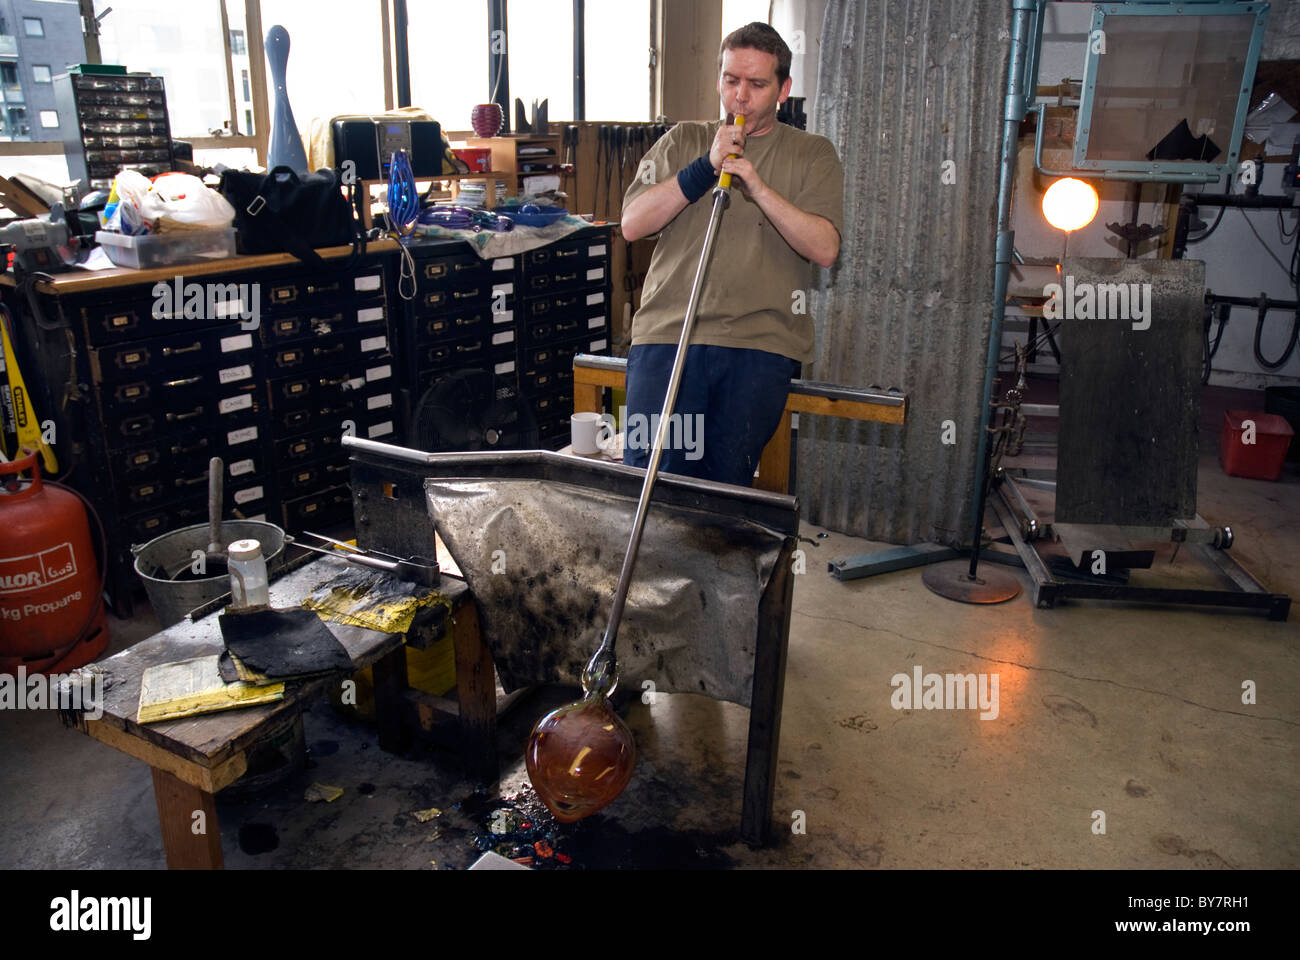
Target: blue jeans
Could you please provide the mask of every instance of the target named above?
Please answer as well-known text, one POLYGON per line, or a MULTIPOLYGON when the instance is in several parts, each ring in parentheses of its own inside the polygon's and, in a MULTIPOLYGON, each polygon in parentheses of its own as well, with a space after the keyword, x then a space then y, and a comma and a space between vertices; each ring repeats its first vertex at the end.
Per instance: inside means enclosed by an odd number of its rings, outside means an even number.
MULTIPOLYGON (((791 379, 798 374, 800 363, 790 358, 765 351, 704 345, 690 345, 660 468, 665 472, 750 487, 762 450, 780 423, 791 379)), ((662 411, 677 346, 651 343, 630 348, 627 367, 627 407, 625 464, 646 468, 656 425, 662 411)))

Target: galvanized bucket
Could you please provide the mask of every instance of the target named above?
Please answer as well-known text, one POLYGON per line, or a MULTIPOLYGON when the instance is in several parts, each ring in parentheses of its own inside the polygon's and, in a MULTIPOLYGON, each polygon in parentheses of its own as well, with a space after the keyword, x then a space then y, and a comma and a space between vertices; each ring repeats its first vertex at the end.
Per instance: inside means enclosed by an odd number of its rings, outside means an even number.
MULTIPOLYGON (((200 579, 170 580, 192 565, 195 551, 204 552, 209 544, 209 524, 202 523, 181 528, 162 535, 141 546, 131 548, 135 558, 135 570, 143 582, 156 614, 163 628, 184 620, 187 613, 229 592, 230 580, 227 573, 200 579), (167 580, 152 574, 160 568, 166 572, 167 580)), ((289 539, 282 528, 268 522, 229 520, 221 524, 222 547, 238 539, 257 539, 261 544, 271 578, 284 561, 284 548, 289 539)))

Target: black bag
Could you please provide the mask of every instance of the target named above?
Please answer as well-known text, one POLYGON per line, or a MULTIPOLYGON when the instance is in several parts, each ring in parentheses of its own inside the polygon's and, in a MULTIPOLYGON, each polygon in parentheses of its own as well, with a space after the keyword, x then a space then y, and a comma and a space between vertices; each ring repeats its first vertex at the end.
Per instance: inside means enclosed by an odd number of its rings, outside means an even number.
POLYGON ((221 174, 220 191, 234 208, 238 253, 259 254, 287 251, 305 263, 318 267, 324 265, 314 247, 352 245, 354 258, 361 251, 363 239, 359 224, 353 218, 353 203, 341 191, 334 172, 326 168, 301 177, 288 167, 279 166, 265 173, 228 169, 221 174))

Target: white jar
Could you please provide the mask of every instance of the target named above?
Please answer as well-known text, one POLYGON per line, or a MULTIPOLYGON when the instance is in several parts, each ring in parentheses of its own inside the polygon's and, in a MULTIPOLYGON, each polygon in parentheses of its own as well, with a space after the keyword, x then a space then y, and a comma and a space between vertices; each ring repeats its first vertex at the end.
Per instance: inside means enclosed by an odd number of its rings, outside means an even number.
POLYGON ((233 541, 228 548, 228 562, 231 584, 231 608, 269 606, 269 582, 265 560, 262 555, 260 541, 253 539, 233 541))

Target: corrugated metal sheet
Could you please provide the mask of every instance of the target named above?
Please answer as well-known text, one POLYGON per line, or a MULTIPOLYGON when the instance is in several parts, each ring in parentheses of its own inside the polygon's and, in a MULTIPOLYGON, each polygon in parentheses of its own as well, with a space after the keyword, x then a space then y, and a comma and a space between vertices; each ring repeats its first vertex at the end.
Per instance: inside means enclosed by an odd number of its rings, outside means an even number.
POLYGON ((812 128, 834 142, 845 167, 845 229, 838 265, 824 272, 811 300, 818 338, 818 359, 803 376, 851 386, 899 387, 909 395, 907 422, 903 428, 804 415, 800 420, 798 487, 804 519, 850 534, 902 544, 926 540, 953 544, 967 537, 980 414, 982 378, 992 307, 998 156, 1011 16, 1009 0, 830 0, 822 33, 817 102, 812 128), (942 444, 943 423, 954 421, 956 444, 942 444), (955 183, 943 184, 944 162, 950 160, 955 183))

